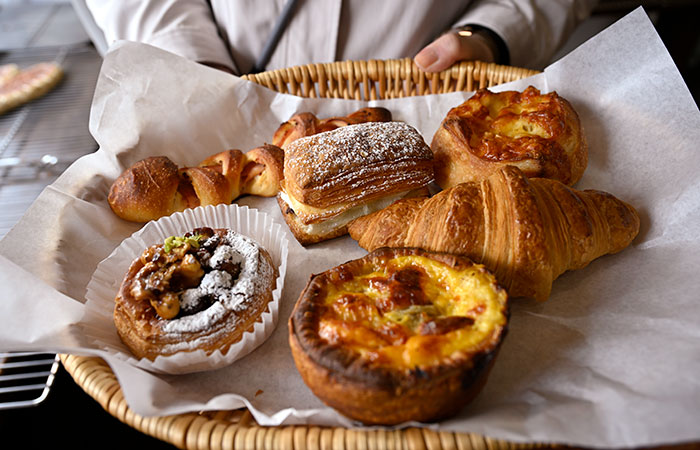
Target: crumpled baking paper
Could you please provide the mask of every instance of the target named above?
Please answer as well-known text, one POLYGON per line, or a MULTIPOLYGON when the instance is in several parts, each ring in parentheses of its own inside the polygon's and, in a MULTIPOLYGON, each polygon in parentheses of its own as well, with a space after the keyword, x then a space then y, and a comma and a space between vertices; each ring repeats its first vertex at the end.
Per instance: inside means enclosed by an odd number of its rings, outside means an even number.
MULTIPOLYGON (((639 8, 537 75, 493 89, 522 89, 531 84, 546 92, 554 90, 569 100, 580 114, 590 148, 588 169, 576 187, 605 190, 635 206, 641 216, 641 231, 631 246, 618 254, 601 257, 583 269, 567 273, 555 281, 551 298, 545 303, 514 302, 509 331, 487 385, 475 401, 453 419, 429 426, 442 430, 472 432, 516 442, 554 442, 591 447, 643 446, 700 440, 700 240, 700 151, 700 112, 644 10, 639 8)), ((194 165, 208 155, 233 147, 246 151, 270 141, 277 126, 295 113, 308 110, 322 117, 345 114, 367 105, 387 106, 397 119, 415 126, 429 142, 446 112, 470 96, 466 92, 369 102, 300 98, 275 92, 145 45, 122 42, 105 57, 91 109, 90 129, 101 149, 77 161, 37 199, 14 229, 0 243, 0 284, 4 287, 0 313, 0 347, 4 349, 41 349, 105 357, 118 378, 129 406, 140 415, 159 415, 247 406, 261 425, 306 424, 357 426, 322 404, 303 383, 294 366, 287 342, 287 319, 309 276, 366 253, 348 236, 303 249, 289 233, 289 266, 276 330, 262 346, 227 368, 186 375, 158 375, 111 356, 82 333, 85 290, 97 265, 141 225, 118 220, 105 201, 111 182, 127 167, 146 156, 167 155, 179 165, 194 165)), ((265 212, 285 227, 274 198, 244 197, 238 203, 265 212)))

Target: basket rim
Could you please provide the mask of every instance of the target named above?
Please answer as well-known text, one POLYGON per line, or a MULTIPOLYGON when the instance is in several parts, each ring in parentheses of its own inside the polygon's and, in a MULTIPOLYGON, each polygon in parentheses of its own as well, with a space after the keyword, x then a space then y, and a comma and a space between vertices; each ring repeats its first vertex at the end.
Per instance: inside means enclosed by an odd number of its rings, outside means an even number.
POLYGON ((305 97, 334 98, 360 100, 373 100, 435 94, 459 91, 471 91, 525 78, 541 72, 536 70, 479 61, 461 61, 440 72, 426 72, 420 69, 411 58, 394 59, 350 60, 300 65, 253 74, 243 75, 242 79, 254 82, 275 91, 305 97))
POLYGON ((142 416, 132 411, 126 401, 116 376, 106 362, 101 357, 60 354, 60 360, 77 385, 101 405, 103 409, 120 421, 143 433, 178 447, 187 449, 216 448, 249 448, 258 449, 269 448, 290 449, 325 448, 336 450, 351 448, 439 448, 522 450, 536 447, 545 449, 549 444, 517 443, 488 437, 473 433, 449 432, 416 427, 397 430, 375 429, 367 430, 311 425, 302 425, 271 427, 258 425, 247 408, 230 411, 194 412, 165 416, 142 416))

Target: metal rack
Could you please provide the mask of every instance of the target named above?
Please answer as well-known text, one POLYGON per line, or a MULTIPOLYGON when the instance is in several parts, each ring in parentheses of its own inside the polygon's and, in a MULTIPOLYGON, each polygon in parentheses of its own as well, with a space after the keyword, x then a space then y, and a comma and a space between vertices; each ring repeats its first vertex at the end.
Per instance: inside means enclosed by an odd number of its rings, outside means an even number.
MULTIPOLYGON (((45 96, 0 117, 0 221, 0 239, 4 236, 17 222, 45 187, 53 182, 67 166, 80 157, 96 150, 98 146, 88 131, 89 111, 101 61, 95 49, 87 44, 67 46, 28 48, 0 54, 0 65, 14 63, 21 68, 43 61, 58 61, 64 70, 64 79, 55 89, 45 96)), ((60 364, 58 355, 45 353, 9 352, 0 354, 0 410, 38 405, 47 397, 60 364)))
POLYGON ((0 64, 16 63, 20 68, 44 61, 59 61, 64 69, 64 79, 56 88, 45 96, 6 114, 0 116, 0 207, 2 211, 0 218, 0 237, 4 236, 21 217, 29 206, 46 186, 51 183, 76 159, 97 149, 97 145, 88 130, 89 112, 101 60, 92 46, 84 45, 24 49, 0 54, 0 64))
POLYGON ((33 406, 42 402, 47 397, 59 367, 59 356, 54 354, 12 352, 8 353, 0 353, 0 409, 7 409, 33 406))

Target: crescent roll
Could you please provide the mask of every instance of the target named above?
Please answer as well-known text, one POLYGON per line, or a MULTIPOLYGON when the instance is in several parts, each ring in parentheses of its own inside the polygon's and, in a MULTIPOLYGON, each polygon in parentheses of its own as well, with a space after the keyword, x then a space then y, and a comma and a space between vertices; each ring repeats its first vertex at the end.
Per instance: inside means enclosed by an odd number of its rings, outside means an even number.
POLYGON ((463 183, 443 191, 428 199, 401 200, 380 211, 357 219, 349 225, 349 235, 368 251, 383 247, 413 247, 465 256, 489 268, 511 297, 525 297, 543 301, 549 297, 553 281, 566 270, 581 269, 600 256, 620 251, 630 244, 639 231, 639 216, 633 207, 608 193, 595 190, 576 190, 554 180, 539 178, 528 179, 518 167, 506 166, 481 182, 463 183))

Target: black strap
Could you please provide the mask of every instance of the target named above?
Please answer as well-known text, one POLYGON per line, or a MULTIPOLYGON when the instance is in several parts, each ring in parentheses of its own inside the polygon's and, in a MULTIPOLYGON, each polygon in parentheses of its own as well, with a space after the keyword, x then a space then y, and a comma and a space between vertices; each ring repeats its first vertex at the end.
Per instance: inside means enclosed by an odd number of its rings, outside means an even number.
POLYGON ((476 33, 480 33, 489 37, 495 44, 497 52, 496 53, 494 62, 498 64, 506 65, 510 64, 510 55, 508 47, 502 37, 492 30, 483 26, 475 24, 467 24, 457 28, 459 30, 470 31, 476 33))
POLYGON ((264 71, 283 33, 291 19, 298 1, 299 0, 287 0, 279 17, 276 22, 272 32, 264 46, 262 53, 252 68, 250 73, 258 73, 264 71))

